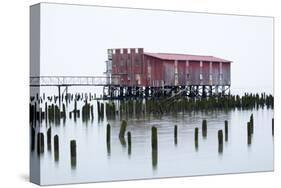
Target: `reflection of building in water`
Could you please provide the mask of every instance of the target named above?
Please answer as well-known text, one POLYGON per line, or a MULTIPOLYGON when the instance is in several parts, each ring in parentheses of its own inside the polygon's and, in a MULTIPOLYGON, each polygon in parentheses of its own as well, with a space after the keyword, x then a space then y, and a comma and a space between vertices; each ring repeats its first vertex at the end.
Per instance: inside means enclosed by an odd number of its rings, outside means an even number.
POLYGON ((216 94, 224 94, 230 87, 230 73, 231 61, 211 56, 192 55, 184 54, 160 53, 152 53, 144 52, 144 48, 136 48, 126 49, 108 49, 108 59, 106 62, 106 73, 108 77, 108 82, 115 86, 108 86, 108 95, 112 97, 117 96, 137 96, 166 95, 171 95, 174 93, 179 93, 190 96, 204 96, 216 94))

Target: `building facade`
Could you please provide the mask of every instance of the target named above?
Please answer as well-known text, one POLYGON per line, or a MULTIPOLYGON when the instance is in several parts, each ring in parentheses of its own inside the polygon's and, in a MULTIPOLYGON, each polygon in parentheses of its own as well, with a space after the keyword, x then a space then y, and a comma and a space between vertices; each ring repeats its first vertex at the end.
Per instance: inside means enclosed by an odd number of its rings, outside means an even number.
MULTIPOLYGON (((106 73, 110 83, 116 87, 120 87, 122 96, 137 90, 141 93, 145 92, 154 93, 154 91, 149 91, 152 89, 158 92, 170 90, 168 91, 184 91, 183 93, 187 95, 206 95, 207 93, 212 94, 213 90, 217 93, 223 93, 230 88, 231 82, 231 61, 211 56, 207 56, 183 54, 161 53, 156 53, 144 52, 144 48, 132 48, 128 49, 125 48, 121 49, 108 49, 108 59, 105 64, 107 68, 106 73)), ((109 88, 109 90, 119 90, 115 88, 109 88)), ((137 93, 132 93, 133 95, 137 93)))

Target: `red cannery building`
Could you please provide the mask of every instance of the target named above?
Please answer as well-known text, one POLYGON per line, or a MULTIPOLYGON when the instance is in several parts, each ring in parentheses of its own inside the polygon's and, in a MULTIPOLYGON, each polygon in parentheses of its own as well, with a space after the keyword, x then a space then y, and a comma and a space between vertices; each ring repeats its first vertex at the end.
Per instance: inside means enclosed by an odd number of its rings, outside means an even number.
MULTIPOLYGON (((156 53, 144 52, 143 48, 125 48, 121 49, 108 49, 107 71, 106 69, 107 76, 111 78, 110 80, 111 84, 120 87, 122 91, 118 92, 122 94, 124 93, 134 94, 134 90, 137 92, 141 92, 146 90, 146 92, 152 93, 151 88, 158 91, 185 91, 182 93, 189 95, 191 94, 198 95, 212 94, 213 89, 217 93, 223 93, 230 87, 231 79, 230 73, 231 67, 231 61, 212 56, 182 54, 164 53, 156 53)), ((116 91, 116 88, 110 88, 116 91)))

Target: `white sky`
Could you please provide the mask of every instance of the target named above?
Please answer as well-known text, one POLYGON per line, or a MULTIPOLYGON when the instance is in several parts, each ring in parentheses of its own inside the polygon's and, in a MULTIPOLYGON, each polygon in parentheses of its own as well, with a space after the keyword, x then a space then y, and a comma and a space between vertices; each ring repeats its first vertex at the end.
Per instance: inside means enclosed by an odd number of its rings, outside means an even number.
POLYGON ((143 47, 146 52, 184 53, 188 54, 211 55, 233 61, 231 71, 232 90, 241 89, 244 91, 259 91, 273 92, 273 18, 206 14, 128 9, 112 8, 105 8, 90 6, 82 6, 51 4, 47 4, 43 3, 41 9, 41 75, 102 75, 105 70, 105 62, 108 48, 134 48, 143 47))

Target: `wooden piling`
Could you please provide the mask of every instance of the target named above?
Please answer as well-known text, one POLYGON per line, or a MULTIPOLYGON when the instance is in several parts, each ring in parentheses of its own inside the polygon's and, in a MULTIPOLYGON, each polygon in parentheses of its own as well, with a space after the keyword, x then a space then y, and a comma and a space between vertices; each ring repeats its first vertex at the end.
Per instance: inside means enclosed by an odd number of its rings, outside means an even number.
POLYGON ((127 122, 124 120, 122 120, 119 133, 119 138, 124 138, 127 125, 127 122))
POLYGON ((107 124, 106 131, 106 137, 107 151, 107 152, 109 156, 111 152, 111 129, 110 124, 107 124))
POLYGON ((218 152, 221 153, 223 152, 223 132, 224 131, 220 130, 218 132, 218 152))
POLYGON ((151 139, 152 155, 152 163, 153 169, 156 169, 157 168, 158 154, 158 142, 157 133, 157 129, 156 127, 152 127, 151 132, 151 139))
POLYGON ((43 154, 44 152, 44 134, 42 133, 38 133, 37 136, 37 152, 38 156, 39 154, 43 154))
POLYGON ((206 138, 207 136, 207 120, 204 119, 202 122, 202 134, 203 138, 206 138))
POLYGON ((119 139, 122 146, 126 146, 125 133, 126 132, 127 122, 124 120, 122 120, 119 133, 119 139))
POLYGON ((35 127, 34 129, 31 125, 30 129, 31 129, 30 135, 31 137, 31 151, 34 151, 35 147, 35 127))
POLYGON ((250 118, 251 130, 251 134, 255 133, 254 132, 254 125, 253 114, 251 114, 250 118))
POLYGON ((76 168, 76 163, 77 163, 76 159, 77 161, 76 146, 76 142, 75 140, 71 140, 70 143, 70 152, 71 162, 71 166, 72 168, 76 168))
POLYGON ((271 123, 272 121, 272 136, 274 136, 274 119, 273 117, 271 123))
POLYGON ((47 131, 47 147, 48 151, 51 151, 51 129, 50 127, 47 131))
POLYGON ((250 145, 251 145, 252 133, 251 122, 247 122, 247 144, 250 145))
POLYGON ((128 155, 131 155, 131 132, 127 132, 127 136, 128 148, 128 155))
POLYGON ((176 124, 174 127, 174 144, 177 145, 178 135, 178 128, 176 124))
POLYGON ((226 119, 224 123, 226 124, 224 124, 225 136, 225 140, 227 143, 228 139, 228 122, 226 119))
POLYGON ((196 126, 194 133, 195 149, 198 150, 198 138, 199 130, 196 126))
POLYGON ((54 157, 55 161, 58 161, 59 159, 59 137, 60 136, 56 135, 54 137, 54 157))

